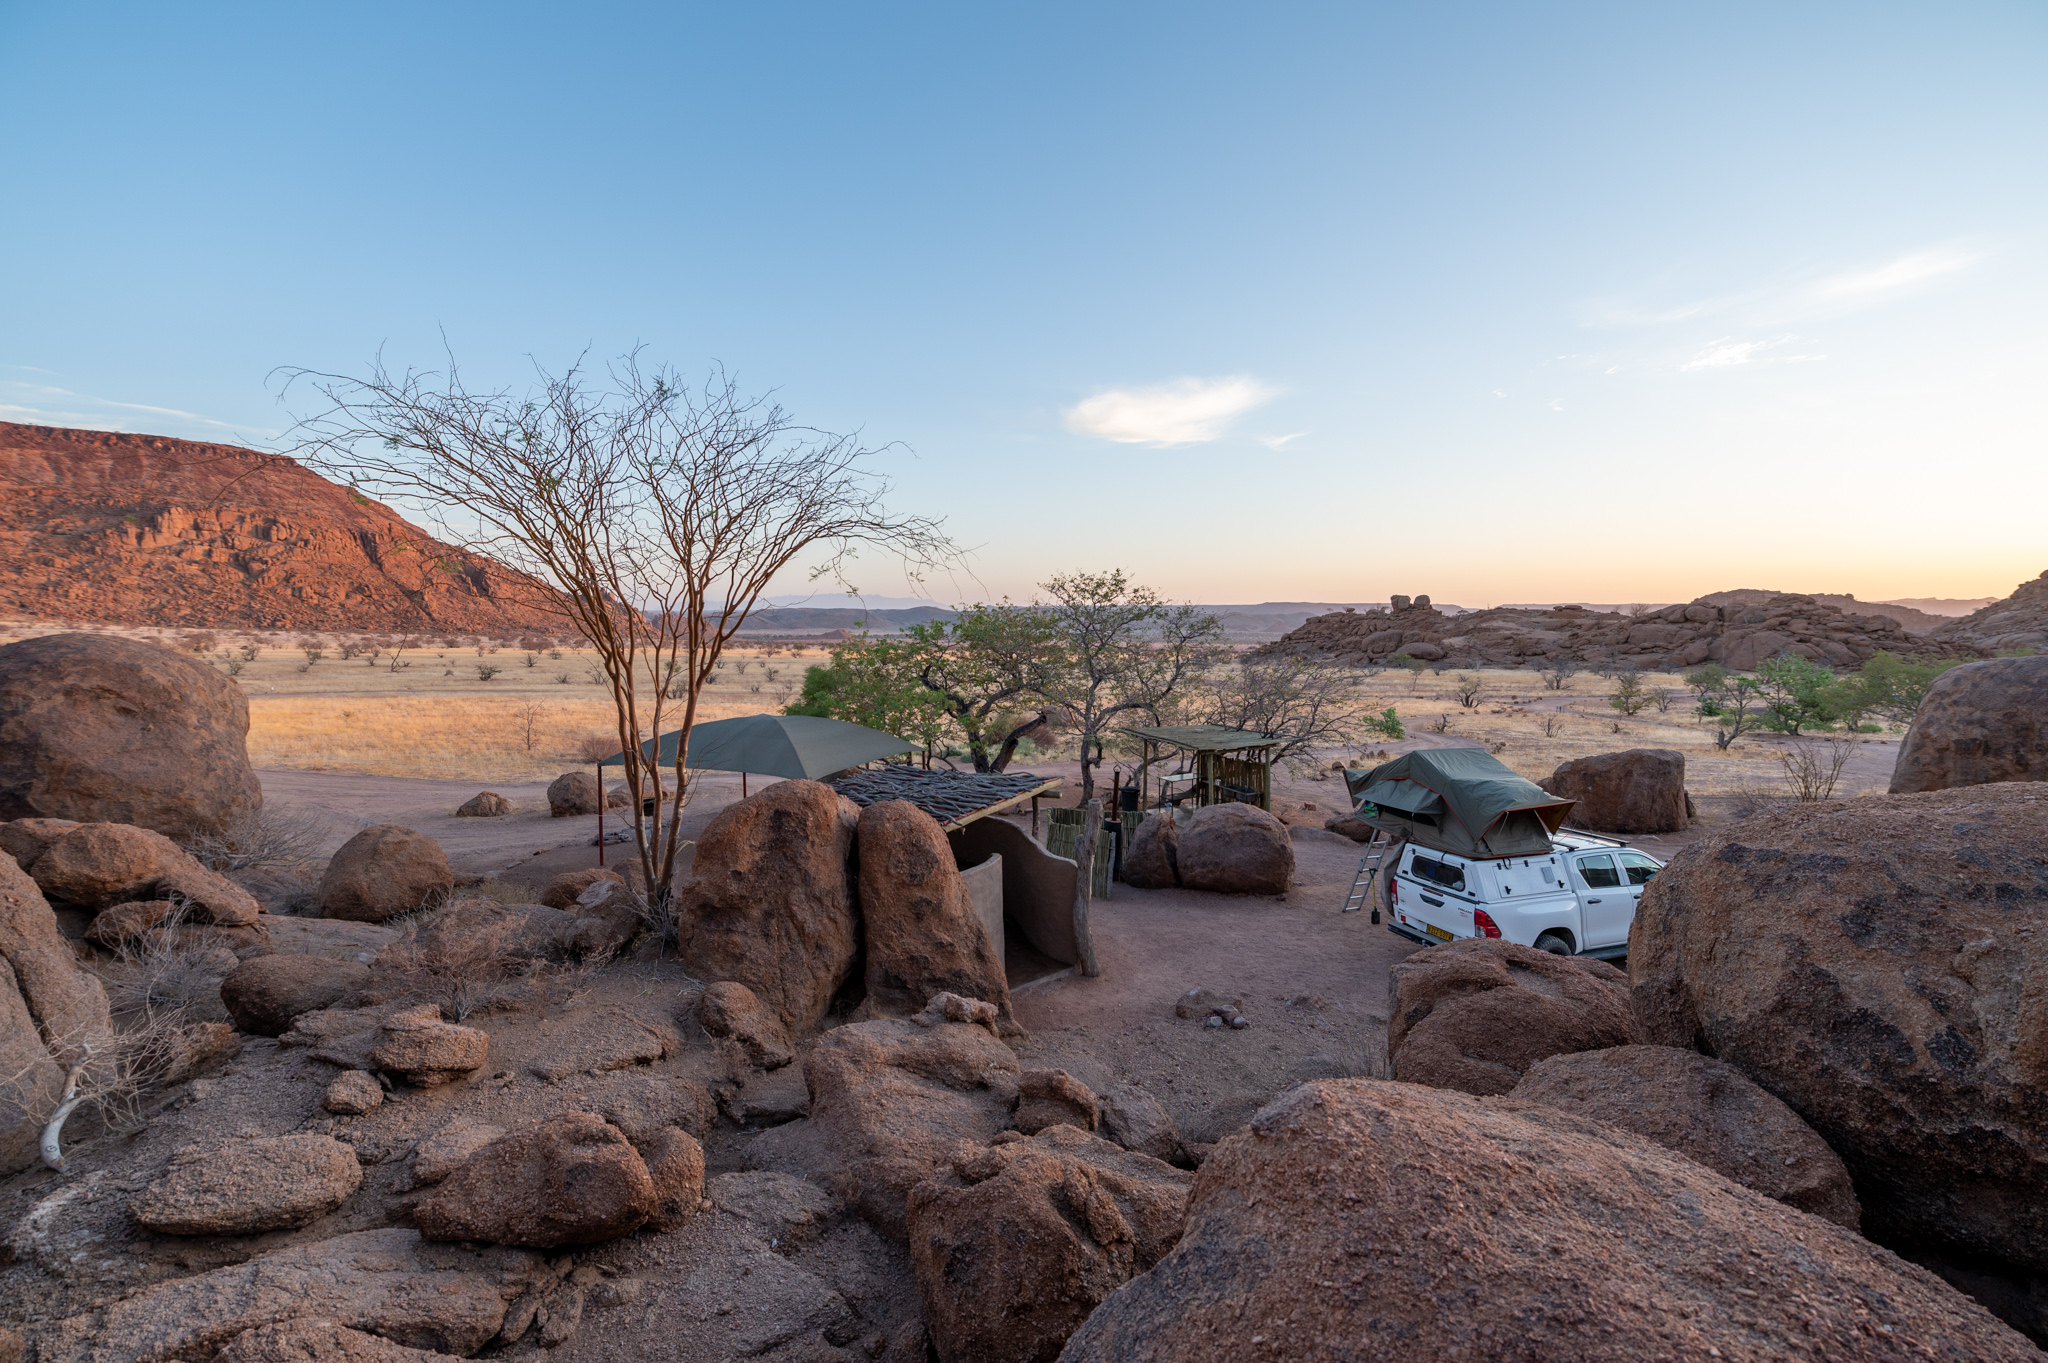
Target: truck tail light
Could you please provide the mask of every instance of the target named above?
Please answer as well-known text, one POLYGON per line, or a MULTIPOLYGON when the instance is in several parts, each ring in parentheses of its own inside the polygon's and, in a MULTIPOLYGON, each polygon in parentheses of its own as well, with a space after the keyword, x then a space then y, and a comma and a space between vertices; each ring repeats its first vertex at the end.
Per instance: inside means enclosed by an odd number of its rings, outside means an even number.
POLYGON ((1388 903, 1390 908, 1398 908, 1398 882, 1390 878, 1386 883, 1388 903))
POLYGON ((1486 938, 1497 939, 1502 936, 1500 929, 1488 913, 1482 909, 1474 909, 1474 923, 1476 935, 1486 938))

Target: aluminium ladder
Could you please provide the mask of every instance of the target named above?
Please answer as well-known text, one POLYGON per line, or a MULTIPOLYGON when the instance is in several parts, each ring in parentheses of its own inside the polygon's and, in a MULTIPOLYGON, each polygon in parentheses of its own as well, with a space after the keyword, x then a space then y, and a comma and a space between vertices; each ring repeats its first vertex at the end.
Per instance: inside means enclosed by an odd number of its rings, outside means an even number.
MULTIPOLYGON (((1391 845, 1391 840, 1377 834, 1372 842, 1367 844, 1368 852, 1361 859, 1354 883, 1343 907, 1343 912, 1354 912, 1366 907, 1372 893, 1373 886, 1385 854, 1391 845)), ((1372 908, 1371 921, 1376 924, 1381 920, 1377 905, 1372 908)))

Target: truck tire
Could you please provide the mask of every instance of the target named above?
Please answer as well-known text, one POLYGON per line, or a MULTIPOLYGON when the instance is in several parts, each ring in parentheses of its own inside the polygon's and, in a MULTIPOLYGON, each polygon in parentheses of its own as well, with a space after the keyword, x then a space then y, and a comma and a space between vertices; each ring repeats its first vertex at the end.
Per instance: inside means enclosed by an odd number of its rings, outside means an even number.
POLYGON ((1533 944, 1536 949, 1560 956, 1569 956, 1574 954, 1572 945, 1568 938, 1558 932, 1546 932, 1539 935, 1533 944))

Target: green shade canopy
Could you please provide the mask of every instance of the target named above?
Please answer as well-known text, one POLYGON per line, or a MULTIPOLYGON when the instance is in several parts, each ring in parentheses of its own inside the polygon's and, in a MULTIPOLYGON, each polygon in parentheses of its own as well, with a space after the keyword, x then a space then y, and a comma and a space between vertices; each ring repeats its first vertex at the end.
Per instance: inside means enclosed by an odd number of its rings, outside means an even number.
POLYGON ((1576 802, 1555 797, 1477 748, 1445 748, 1414 751, 1365 772, 1346 771, 1347 784, 1361 818, 1373 826, 1432 848, 1466 856, 1497 857, 1548 855, 1552 850, 1551 838, 1576 802))
POLYGON ((1222 752, 1278 746, 1282 740, 1269 734, 1214 725, 1132 727, 1122 731, 1139 737, 1181 748, 1201 752, 1222 752))
MULTIPOLYGON (((871 761, 912 751, 913 745, 899 738, 848 722, 821 717, 764 714, 700 723, 692 728, 687 763, 689 769, 743 772, 815 780, 871 761)), ((658 753, 652 740, 642 745, 642 754, 664 769, 675 764, 681 729, 661 736, 658 753)), ((599 767, 624 765, 622 751, 602 760, 599 767)))

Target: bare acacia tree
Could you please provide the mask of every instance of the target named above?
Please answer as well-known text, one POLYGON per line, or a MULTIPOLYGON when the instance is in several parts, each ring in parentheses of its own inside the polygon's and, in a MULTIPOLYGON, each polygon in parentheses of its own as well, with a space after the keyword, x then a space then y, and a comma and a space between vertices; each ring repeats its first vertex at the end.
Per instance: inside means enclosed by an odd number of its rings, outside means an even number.
POLYGON ((879 545, 899 554, 913 574, 952 556, 936 520, 891 514, 883 504, 890 485, 868 466, 877 452, 856 437, 805 427, 768 397, 747 397, 721 369, 694 387, 669 368, 644 369, 636 351, 613 364, 602 380, 576 365, 558 376, 541 369, 527 391, 470 389, 451 359, 446 374, 372 366, 365 378, 287 370, 286 388, 303 383, 325 398, 327 409, 298 422, 298 448, 313 465, 363 492, 418 506, 446 538, 525 574, 511 589, 564 618, 598 655, 597 681, 611 689, 636 845, 652 911, 668 910, 688 789, 688 734, 722 653, 774 578, 814 551, 811 575, 838 576, 859 545, 879 545), (649 739, 672 727, 685 735, 665 772, 649 739))
POLYGON ((1296 657, 1268 657, 1246 660, 1235 670, 1213 672, 1185 712, 1193 721, 1262 732, 1284 740, 1270 755, 1300 775, 1315 765, 1318 749, 1351 745, 1367 733, 1365 696, 1356 670, 1296 657))

